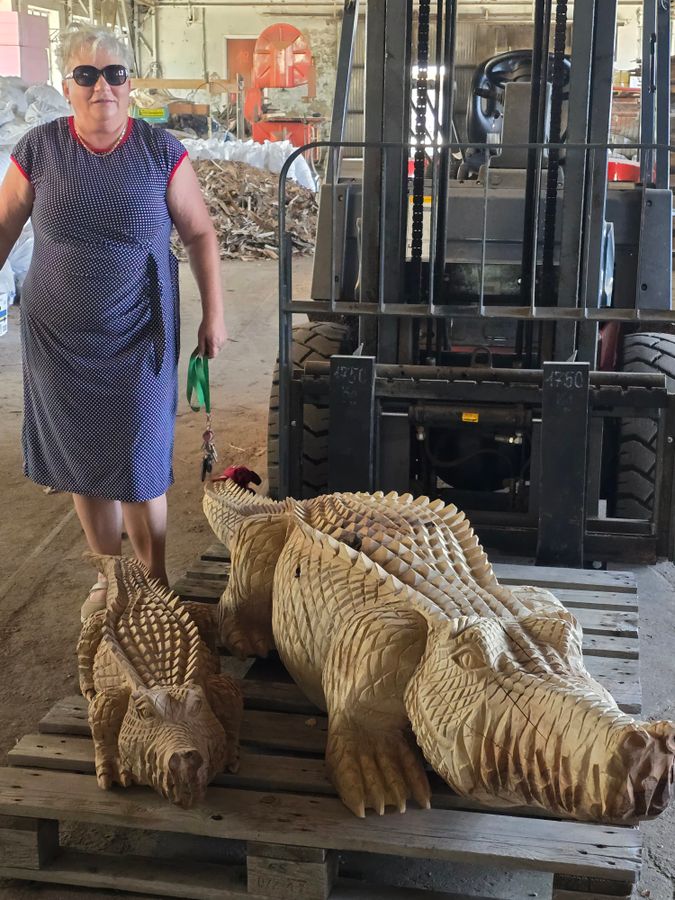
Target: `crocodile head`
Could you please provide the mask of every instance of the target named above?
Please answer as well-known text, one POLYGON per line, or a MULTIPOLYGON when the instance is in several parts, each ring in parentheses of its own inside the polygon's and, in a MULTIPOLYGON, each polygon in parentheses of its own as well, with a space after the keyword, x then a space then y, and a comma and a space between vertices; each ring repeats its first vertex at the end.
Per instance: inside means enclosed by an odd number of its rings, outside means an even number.
POLYGON ((227 740, 224 729, 213 713, 202 688, 194 682, 178 686, 146 688, 140 686, 131 694, 119 737, 120 768, 128 772, 135 783, 151 786, 167 799, 187 809, 203 800, 208 783, 215 774, 225 767, 227 740))
POLYGON ((419 743, 432 766, 455 790, 491 805, 542 807, 560 816, 610 823, 630 823, 659 814, 667 806, 673 790, 675 751, 675 724, 671 722, 639 722, 620 711, 610 694, 587 673, 582 660, 580 625, 564 608, 516 618, 459 618, 431 631, 424 657, 408 687, 407 701, 419 743))

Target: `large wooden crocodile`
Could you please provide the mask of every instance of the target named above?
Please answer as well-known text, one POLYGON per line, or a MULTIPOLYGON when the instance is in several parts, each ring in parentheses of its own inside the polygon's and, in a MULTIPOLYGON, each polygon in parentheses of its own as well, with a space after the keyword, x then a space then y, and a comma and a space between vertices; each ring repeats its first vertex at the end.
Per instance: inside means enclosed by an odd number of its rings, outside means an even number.
POLYGON ((582 659, 580 625, 552 594, 539 588, 501 586, 466 517, 454 507, 404 494, 334 494, 303 501, 272 501, 247 491, 230 480, 206 487, 203 509, 217 536, 229 546, 233 571, 219 608, 221 637, 235 653, 263 653, 275 646, 292 676, 310 699, 328 712, 327 770, 344 804, 360 817, 369 806, 381 813, 390 804, 403 811, 411 794, 422 807, 430 804, 429 784, 415 740, 430 766, 457 792, 492 806, 535 806, 564 817, 623 824, 659 814, 668 804, 673 782, 675 728, 672 722, 638 722, 620 711, 610 694, 588 674, 582 659))
POLYGON ((220 674, 211 618, 196 604, 184 604, 148 575, 147 569, 135 560, 119 557, 95 557, 95 562, 108 577, 106 608, 91 615, 84 623, 78 645, 80 689, 89 702, 89 721, 94 742, 97 783, 106 790, 114 783, 151 785, 166 798, 185 808, 203 799, 209 781, 222 769, 237 770, 239 749, 238 739, 242 710, 242 694, 233 678, 220 674))

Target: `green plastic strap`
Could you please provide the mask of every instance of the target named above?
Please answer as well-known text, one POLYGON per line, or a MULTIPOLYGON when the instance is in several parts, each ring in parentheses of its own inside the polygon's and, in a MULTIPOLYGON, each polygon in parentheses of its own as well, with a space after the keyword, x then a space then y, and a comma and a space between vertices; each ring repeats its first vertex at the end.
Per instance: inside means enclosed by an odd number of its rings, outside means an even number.
POLYGON ((187 399, 190 406, 193 411, 199 411, 203 405, 208 415, 211 410, 210 401, 209 378, 208 358, 199 356, 198 350, 195 350, 190 357, 188 368, 187 383, 187 399), (197 406, 193 401, 193 393, 195 396, 197 406))

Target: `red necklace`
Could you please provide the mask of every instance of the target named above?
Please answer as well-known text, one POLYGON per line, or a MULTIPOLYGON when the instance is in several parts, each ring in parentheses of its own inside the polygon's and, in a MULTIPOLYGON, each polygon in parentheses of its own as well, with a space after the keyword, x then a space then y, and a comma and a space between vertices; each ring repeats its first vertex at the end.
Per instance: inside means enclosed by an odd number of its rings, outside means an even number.
POLYGON ((73 119, 73 125, 77 138, 86 150, 93 155, 98 156, 106 156, 114 152, 120 144, 127 130, 128 125, 128 121, 123 125, 122 129, 111 146, 104 150, 98 150, 88 145, 77 128, 73 119))

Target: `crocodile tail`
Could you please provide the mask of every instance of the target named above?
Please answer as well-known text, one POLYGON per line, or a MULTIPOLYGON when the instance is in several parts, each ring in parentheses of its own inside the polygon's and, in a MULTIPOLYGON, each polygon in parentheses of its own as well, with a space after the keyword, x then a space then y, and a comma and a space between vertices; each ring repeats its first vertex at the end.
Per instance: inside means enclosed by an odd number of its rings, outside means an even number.
POLYGON ((288 512, 289 503, 275 501, 241 488, 232 480, 205 484, 203 500, 203 510, 210 525, 216 536, 228 546, 234 531, 243 518, 253 515, 281 513, 288 512))
POLYGON ((126 599, 120 596, 119 585, 122 574, 123 557, 119 555, 106 555, 88 551, 84 554, 85 558, 89 559, 99 572, 106 576, 108 584, 106 596, 106 608, 111 612, 115 620, 120 616, 126 606, 126 599))

